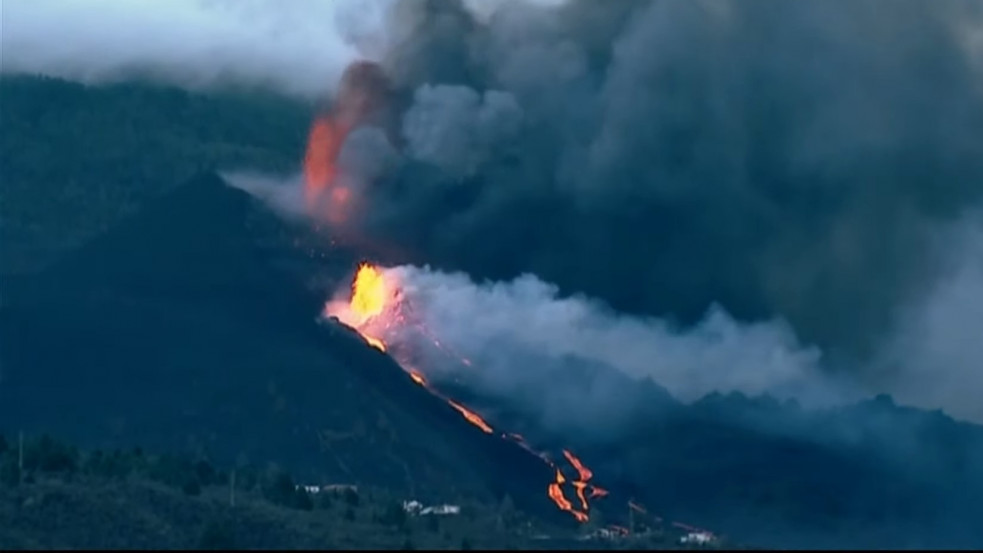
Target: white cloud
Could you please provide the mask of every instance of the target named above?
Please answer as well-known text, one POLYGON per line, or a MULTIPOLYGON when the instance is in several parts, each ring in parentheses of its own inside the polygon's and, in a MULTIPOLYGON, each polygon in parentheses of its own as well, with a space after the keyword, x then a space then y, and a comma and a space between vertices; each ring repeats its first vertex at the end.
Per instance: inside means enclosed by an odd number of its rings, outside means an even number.
POLYGON ((334 87, 345 66, 356 57, 378 55, 383 41, 383 16, 392 0, 171 0, 149 1, 117 0, 5 0, 3 4, 2 71, 40 73, 89 83, 124 78, 128 71, 147 71, 187 87, 206 86, 222 78, 250 84, 268 84, 286 93, 312 97, 323 95, 334 87))

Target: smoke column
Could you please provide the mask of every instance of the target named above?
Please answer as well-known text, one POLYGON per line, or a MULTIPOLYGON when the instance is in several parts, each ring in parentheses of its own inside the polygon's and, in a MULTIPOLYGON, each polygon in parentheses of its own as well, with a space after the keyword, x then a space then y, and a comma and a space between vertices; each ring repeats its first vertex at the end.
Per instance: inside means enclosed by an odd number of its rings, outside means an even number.
MULTIPOLYGON (((377 62, 389 81, 393 117, 364 124, 348 133, 338 155, 341 174, 353 173, 366 204, 353 222, 359 234, 406 251, 405 261, 453 274, 463 270, 473 281, 513 282, 526 272, 558 287, 540 295, 548 305, 579 294, 594 298, 629 332, 640 325, 693 346, 719 352, 705 336, 730 328, 755 351, 782 351, 789 363, 763 364, 770 384, 725 372, 709 353, 704 370, 679 361, 661 366, 659 375, 683 395, 711 388, 700 379, 722 378, 719 388, 784 389, 791 375, 822 371, 828 379, 865 382, 870 389, 896 391, 913 402, 959 410, 979 388, 980 353, 956 332, 977 320, 969 291, 976 287, 979 234, 971 221, 983 201, 983 7, 975 0, 858 0, 854 2, 735 0, 514 1, 394 0, 383 2, 164 2, 135 10, 129 2, 76 2, 4 2, 3 70, 41 72, 98 83, 138 72, 196 88, 224 80, 267 85, 304 98, 336 94, 343 70, 358 58, 377 62)), ((642 363, 601 359, 639 373, 642 363)), ((301 195, 281 194, 283 206, 301 195)))
MULTIPOLYGON (((822 401, 832 391, 819 369, 821 354, 815 349, 800 345, 790 328, 780 320, 741 325, 719 307, 711 308, 694 328, 680 328, 664 320, 616 314, 599 301, 582 296, 561 297, 556 287, 528 273, 508 282, 475 283, 464 273, 446 273, 405 265, 388 271, 388 276, 398 284, 413 314, 445 348, 469 361, 468 382, 501 394, 525 388, 536 394, 538 401, 552 395, 558 411, 567 413, 587 407, 593 417, 616 410, 623 397, 574 393, 572 388, 582 386, 569 367, 590 367, 600 371, 618 370, 633 381, 650 380, 666 388, 676 398, 689 402, 713 391, 739 391, 750 395, 769 394, 822 401), (563 396, 571 399, 571 405, 561 405, 563 396)), ((452 359, 433 356, 419 366, 432 372, 431 378, 460 377, 461 367, 452 359), (442 366, 454 371, 449 375, 440 373, 442 366)), ((443 352, 430 348, 434 355, 443 352)))
POLYGON ((901 401, 929 409, 943 407, 952 415, 977 422, 983 422, 983 403, 979 400, 983 392, 983 342, 979 337, 983 324, 983 213, 973 213, 938 235, 947 253, 941 264, 941 276, 934 284, 930 293, 901 308, 896 328, 882 349, 878 367, 886 374, 881 378, 901 401))

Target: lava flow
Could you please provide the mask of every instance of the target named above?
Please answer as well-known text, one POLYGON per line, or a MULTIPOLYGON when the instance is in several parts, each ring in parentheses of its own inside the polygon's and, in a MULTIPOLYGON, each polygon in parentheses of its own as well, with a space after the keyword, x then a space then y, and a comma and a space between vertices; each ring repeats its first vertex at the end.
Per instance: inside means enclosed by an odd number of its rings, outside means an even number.
POLYGON ((365 326, 377 316, 382 313, 394 293, 379 270, 371 265, 363 263, 358 268, 352 286, 352 296, 348 306, 349 313, 338 318, 355 328, 369 344, 381 351, 386 351, 386 345, 380 338, 373 336, 365 326))
POLYGON ((350 65, 342 75, 337 96, 331 109, 316 117, 310 129, 304 161, 304 200, 308 213, 334 224, 343 222, 352 199, 352 190, 345 184, 336 179, 338 173, 337 162, 346 138, 351 131, 385 103, 388 86, 388 82, 380 67, 373 62, 359 61, 350 65))
MULTIPOLYGON (((337 316, 340 321, 352 327, 371 345, 382 351, 387 351, 387 345, 381 336, 394 325, 405 323, 406 319, 401 310, 397 286, 390 275, 368 263, 361 263, 358 267, 351 288, 351 295, 348 304, 328 303, 324 314, 337 316)), ((577 457, 567 450, 563 450, 562 454, 577 473, 577 478, 569 481, 558 466, 545 454, 534 451, 519 434, 502 432, 501 437, 517 444, 541 458, 552 467, 555 473, 555 480, 547 485, 547 494, 558 508, 569 513, 579 522, 586 522, 589 518, 589 499, 606 496, 608 492, 589 483, 594 474, 577 457), (575 491, 578 506, 564 495, 563 485, 569 482, 575 491)), ((488 434, 495 434, 496 430, 480 416, 463 405, 445 396, 430 386, 422 374, 405 361, 399 363, 413 381, 444 401, 463 416, 467 421, 488 434)), ((421 331, 441 352, 450 353, 425 327, 421 331)), ((471 362, 461 357, 461 363, 471 366, 471 362)))

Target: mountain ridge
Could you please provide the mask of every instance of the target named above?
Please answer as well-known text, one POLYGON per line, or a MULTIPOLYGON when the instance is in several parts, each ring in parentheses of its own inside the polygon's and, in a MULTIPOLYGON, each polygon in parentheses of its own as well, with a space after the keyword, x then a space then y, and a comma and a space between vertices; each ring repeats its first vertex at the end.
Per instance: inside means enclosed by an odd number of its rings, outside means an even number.
POLYGON ((475 429, 454 410, 419 387, 389 358, 368 346, 357 334, 314 321, 325 298, 286 272, 273 269, 272 254, 256 245, 247 228, 251 222, 273 223, 246 193, 227 186, 216 174, 202 174, 30 280, 26 279, 0 310, 0 335, 8 346, 1 351, 5 377, 0 389, 0 421, 7 430, 56 431, 96 447, 137 442, 151 448, 206 451, 229 462, 239 455, 281 463, 309 477, 370 482, 419 493, 428 489, 506 495, 551 515, 555 510, 544 493, 552 471, 521 448, 475 429))

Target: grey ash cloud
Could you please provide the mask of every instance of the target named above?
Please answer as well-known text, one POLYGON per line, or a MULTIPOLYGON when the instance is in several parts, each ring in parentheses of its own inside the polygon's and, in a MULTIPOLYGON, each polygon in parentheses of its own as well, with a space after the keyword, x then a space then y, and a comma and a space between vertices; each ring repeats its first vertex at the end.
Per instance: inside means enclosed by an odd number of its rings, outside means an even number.
POLYGON ((407 252, 407 261, 469 274, 475 280, 509 281, 527 272, 558 286, 557 297, 582 294, 605 310, 695 333, 719 312, 738 325, 775 325, 790 351, 822 351, 821 369, 831 378, 850 378, 921 402, 960 411, 978 393, 981 355, 959 331, 982 326, 979 307, 979 210, 983 195, 983 5, 974 0, 856 0, 852 2, 752 0, 549 0, 527 1, 389 0, 315 3, 174 1, 136 10, 126 2, 108 0, 68 6, 40 1, 4 3, 3 70, 41 72, 90 81, 119 78, 134 67, 152 68, 174 82, 196 87, 225 78, 270 86, 307 98, 331 92, 345 65, 362 56, 380 62, 394 85, 394 115, 385 134, 366 130, 353 132, 342 156, 373 203, 363 222, 363 232, 407 252))

